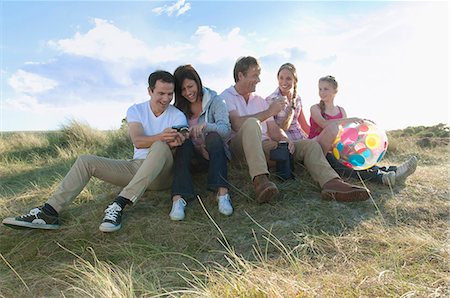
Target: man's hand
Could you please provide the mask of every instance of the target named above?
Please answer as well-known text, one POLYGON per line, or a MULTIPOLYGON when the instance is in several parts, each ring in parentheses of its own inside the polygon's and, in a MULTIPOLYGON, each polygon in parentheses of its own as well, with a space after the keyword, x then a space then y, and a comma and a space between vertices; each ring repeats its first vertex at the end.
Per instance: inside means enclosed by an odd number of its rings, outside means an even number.
POLYGON ((167 143, 171 149, 175 147, 181 146, 188 137, 188 135, 180 132, 176 132, 176 136, 175 136, 173 141, 167 143))
POLYGON ((176 129, 171 128, 167 128, 163 130, 164 131, 160 133, 161 141, 165 142, 168 144, 175 141, 175 139, 178 135, 179 134, 176 129))
POLYGON ((287 104, 285 100, 283 100, 279 99, 281 100, 276 100, 271 103, 268 109, 268 110, 271 115, 272 116, 276 115, 285 108, 287 104))

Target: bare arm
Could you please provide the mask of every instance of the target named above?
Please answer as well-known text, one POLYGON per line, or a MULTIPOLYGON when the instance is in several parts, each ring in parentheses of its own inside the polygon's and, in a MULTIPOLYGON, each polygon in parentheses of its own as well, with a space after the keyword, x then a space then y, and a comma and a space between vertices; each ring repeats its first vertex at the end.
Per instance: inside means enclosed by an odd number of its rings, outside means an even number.
POLYGON ((268 133, 269 137, 274 141, 284 141, 288 142, 288 146, 290 153, 294 153, 295 148, 293 143, 287 136, 284 130, 281 129, 275 122, 276 121, 268 121, 267 123, 268 133))
POLYGON ((281 126, 282 129, 286 131, 287 130, 288 130, 292 123, 294 116, 294 110, 289 106, 286 111, 287 115, 286 119, 283 122, 281 126))
POLYGON ((231 111, 229 112, 229 116, 231 124, 231 126, 234 131, 238 131, 244 122, 249 118, 255 118, 261 121, 262 122, 275 115, 279 113, 284 107, 285 103, 278 101, 271 103, 268 109, 262 111, 251 115, 248 115, 240 116, 236 110, 231 111))
POLYGON ((131 122, 127 124, 130 137, 135 147, 139 149, 151 147, 152 144, 157 141, 161 141, 165 142, 172 148, 180 145, 184 142, 185 138, 182 134, 177 132, 175 129, 169 128, 164 129, 164 131, 156 135, 150 136, 144 134, 144 129, 141 123, 137 122, 131 122))
POLYGON ((349 118, 348 119, 345 111, 342 107, 342 113, 344 117, 345 118, 326 120, 322 115, 319 106, 316 104, 311 107, 311 116, 318 125, 322 128, 324 128, 329 125, 332 124, 347 122, 352 121, 361 121, 361 119, 356 117, 349 118))
POLYGON ((302 109, 299 116, 297 120, 298 121, 300 125, 302 130, 307 134, 305 135, 309 135, 310 130, 310 126, 307 121, 306 122, 305 116, 302 109))

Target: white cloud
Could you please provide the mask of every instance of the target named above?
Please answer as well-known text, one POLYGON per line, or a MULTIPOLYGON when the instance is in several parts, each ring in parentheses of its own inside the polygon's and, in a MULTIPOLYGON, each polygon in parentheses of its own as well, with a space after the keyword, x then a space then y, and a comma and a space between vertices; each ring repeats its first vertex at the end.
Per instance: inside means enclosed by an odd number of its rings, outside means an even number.
POLYGON ((157 13, 155 14, 160 15, 164 13, 170 16, 174 13, 176 12, 176 16, 178 16, 182 15, 191 9, 191 4, 189 3, 185 3, 185 0, 178 0, 177 2, 172 5, 167 6, 167 5, 162 6, 164 7, 159 7, 152 9, 152 12, 157 13))
POLYGON ((108 62, 119 63, 137 63, 148 62, 152 57, 151 52, 145 43, 135 38, 128 32, 121 30, 108 21, 96 18, 94 19, 95 27, 84 34, 77 32, 73 38, 69 39, 64 39, 56 41, 49 41, 49 45, 63 52, 68 54, 93 58, 108 62))
POLYGON ((42 93, 46 91, 50 90, 58 86, 58 83, 55 81, 33 73, 27 72, 19 69, 8 79, 8 83, 16 92, 20 93, 35 94, 42 93))
POLYGON ((233 28, 227 35, 223 37, 218 33, 214 31, 212 27, 208 26, 199 26, 195 33, 195 39, 198 39, 198 44, 196 45, 199 51, 198 60, 204 63, 216 63, 225 59, 230 59, 234 61, 240 56, 244 54, 249 54, 250 50, 246 49, 246 38, 240 34, 240 28, 233 28))

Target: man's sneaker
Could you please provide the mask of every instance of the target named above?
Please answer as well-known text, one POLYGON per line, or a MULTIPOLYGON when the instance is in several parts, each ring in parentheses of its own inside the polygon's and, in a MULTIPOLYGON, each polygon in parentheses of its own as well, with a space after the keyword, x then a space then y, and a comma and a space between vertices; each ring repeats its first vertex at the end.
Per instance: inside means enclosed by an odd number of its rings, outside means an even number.
POLYGON ((1 222, 5 225, 14 228, 20 227, 40 229, 59 229, 60 227, 59 220, 59 216, 52 216, 47 214, 43 212, 41 208, 33 208, 29 213, 15 218, 11 217, 10 218, 6 218, 1 222))
POLYGON ((187 205, 186 201, 182 198, 181 198, 174 202, 173 203, 172 208, 170 213, 169 215, 172 220, 177 221, 183 220, 185 218, 185 214, 184 210, 186 205, 187 205))
POLYGON ((370 195, 370 191, 368 189, 346 183, 339 179, 332 179, 323 185, 322 189, 321 194, 322 199, 327 200, 335 200, 340 202, 344 202, 363 201, 369 199, 370 195))
POLYGON ((396 173, 394 171, 390 171, 388 172, 384 172, 382 175, 382 183, 387 186, 391 185, 390 186, 392 187, 395 186, 396 178, 396 173))
POLYGON ((417 157, 413 156, 396 168, 396 179, 400 180, 404 180, 405 179, 410 175, 415 172, 417 165, 417 157))
POLYGON ((122 208, 115 202, 112 203, 112 204, 108 206, 105 210, 105 215, 102 223, 99 227, 100 231, 105 232, 113 232, 119 230, 121 227, 122 212, 122 208))
POLYGON ((228 193, 224 195, 220 196, 217 196, 218 202, 218 208, 220 213, 225 215, 228 216, 232 214, 233 212, 233 208, 231 202, 231 200, 228 193))

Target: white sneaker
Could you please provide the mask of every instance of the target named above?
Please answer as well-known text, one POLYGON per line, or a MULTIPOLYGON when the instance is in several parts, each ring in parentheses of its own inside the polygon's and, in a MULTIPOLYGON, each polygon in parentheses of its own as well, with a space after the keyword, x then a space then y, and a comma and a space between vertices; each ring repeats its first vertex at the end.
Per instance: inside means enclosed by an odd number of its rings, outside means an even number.
POLYGON ((404 180, 405 179, 410 175, 415 172, 417 165, 417 157, 413 156, 399 166, 397 167, 396 174, 396 179, 400 180, 404 180))
POLYGON ((185 214, 184 210, 186 205, 187 205, 186 201, 182 198, 181 198, 174 202, 173 203, 172 208, 170 213, 169 215, 172 220, 177 221, 183 220, 185 218, 185 214))
POLYGON ((396 173, 394 171, 391 171, 383 173, 382 178, 382 183, 385 185, 389 186, 389 185, 393 187, 394 185, 395 187, 396 177, 396 173))
POLYGON ((218 204, 218 208, 220 213, 225 215, 228 216, 232 214, 233 212, 233 208, 231 202, 231 200, 228 194, 224 194, 226 195, 218 196, 217 195, 218 204))

